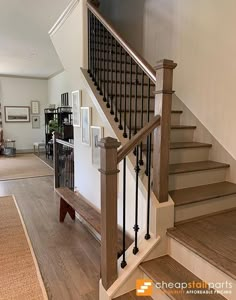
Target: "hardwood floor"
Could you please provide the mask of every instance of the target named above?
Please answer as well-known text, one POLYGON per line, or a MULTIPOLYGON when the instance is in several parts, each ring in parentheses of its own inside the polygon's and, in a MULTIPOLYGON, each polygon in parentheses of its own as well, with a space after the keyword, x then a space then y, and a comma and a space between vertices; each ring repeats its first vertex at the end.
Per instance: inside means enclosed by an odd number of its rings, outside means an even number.
POLYGON ((58 220, 59 216, 59 201, 54 192, 53 187, 53 177, 42 177, 38 178, 0 182, 0 196, 14 194, 22 214, 38 261, 49 299, 62 300, 98 300, 98 284, 100 276, 100 245, 85 228, 80 222, 74 222, 67 217, 64 224, 60 224, 58 220))

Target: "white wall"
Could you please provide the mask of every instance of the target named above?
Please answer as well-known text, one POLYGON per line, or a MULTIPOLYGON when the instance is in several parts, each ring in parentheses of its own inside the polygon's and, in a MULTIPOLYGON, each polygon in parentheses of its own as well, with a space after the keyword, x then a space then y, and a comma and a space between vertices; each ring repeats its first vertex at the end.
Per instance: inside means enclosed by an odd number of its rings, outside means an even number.
MULTIPOLYGON (((236 23, 235 14, 236 4, 234 0, 223 1, 219 0, 150 0, 145 0, 143 11, 137 11, 142 7, 136 6, 131 7, 128 3, 121 8, 126 12, 124 15, 120 14, 120 20, 114 17, 114 23, 124 23, 124 16, 126 16, 127 30, 123 29, 123 35, 128 36, 129 41, 135 39, 139 41, 139 32, 129 28, 138 28, 141 20, 137 17, 142 13, 143 17, 143 29, 142 33, 143 39, 143 54, 150 64, 155 65, 156 61, 165 58, 174 60, 179 64, 174 74, 174 87, 176 94, 197 117, 226 150, 236 159, 236 142, 234 138, 234 131, 236 127, 235 109, 236 110, 235 94, 236 62, 235 58, 236 48, 236 42, 234 30, 236 23)), ((116 1, 110 1, 110 5, 116 7, 116 1)), ((107 10, 112 11, 110 6, 107 10)))
POLYGON ((71 99, 70 94, 72 90, 69 82, 68 75, 66 71, 64 71, 56 75, 48 80, 48 103, 51 104, 56 104, 56 106, 61 106, 61 94, 69 92, 69 105, 71 105, 71 99))
MULTIPOLYGON (((82 77, 80 69, 81 67, 86 68, 87 64, 87 44, 86 40, 87 36, 86 32, 87 26, 85 21, 83 18, 86 13, 86 0, 80 0, 77 6, 70 15, 56 31, 51 35, 51 39, 65 69, 68 74, 68 77, 72 90, 82 89, 82 105, 92 107, 92 118, 91 125, 101 126, 104 127, 104 136, 116 137, 114 133, 103 118, 98 112, 94 104, 87 88, 82 77)), ((75 188, 85 197, 89 200, 91 204, 100 209, 101 205, 100 192, 100 174, 95 166, 92 165, 92 151, 91 147, 81 144, 81 128, 76 127, 74 128, 75 158, 75 188)), ((129 213, 129 217, 127 221, 127 229, 133 233, 134 218, 135 190, 135 181, 129 170, 127 172, 127 210, 129 213)), ((146 223, 146 201, 140 191, 140 204, 139 208, 140 212, 140 224, 142 229, 145 229, 146 223)), ((119 223, 122 224, 122 187, 121 183, 122 173, 122 167, 121 169, 119 184, 119 196, 118 207, 119 213, 118 215, 119 223)))
POLYGON ((33 142, 40 142, 44 140, 44 109, 47 105, 48 96, 47 93, 47 80, 33 79, 20 78, 10 77, 0 77, 0 97, 2 105, 2 109, 4 137, 6 139, 16 139, 16 146, 17 150, 26 150, 33 149, 33 142), (40 101, 40 121, 41 125, 40 129, 32 129, 32 117, 29 123, 5 123, 4 110, 4 106, 31 106, 31 100, 36 100, 40 101))

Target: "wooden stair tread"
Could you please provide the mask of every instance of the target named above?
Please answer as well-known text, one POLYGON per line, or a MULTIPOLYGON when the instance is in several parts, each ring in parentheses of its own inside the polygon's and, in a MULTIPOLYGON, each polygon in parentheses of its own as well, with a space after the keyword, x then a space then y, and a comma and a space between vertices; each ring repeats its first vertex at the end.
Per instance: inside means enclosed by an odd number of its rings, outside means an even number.
POLYGON ((236 194, 236 184, 230 182, 224 181, 226 182, 222 182, 211 184, 182 189, 170 191, 169 193, 173 200, 175 204, 175 206, 180 206, 193 203, 199 202, 221 197, 228 196, 236 194))
MULTIPOLYGON (((154 283, 163 281, 168 283, 187 282, 194 282, 192 281, 198 282, 203 280, 200 279, 168 255, 149 261, 145 262, 140 265, 141 270, 151 279, 152 279, 154 283)), ((196 300, 200 299, 209 300, 221 300, 226 299, 222 296, 217 294, 209 295, 205 294, 201 295, 197 294, 173 294, 169 293, 171 290, 167 288, 162 290, 172 299, 179 300, 196 300)))
MULTIPOLYGON (((64 199, 66 198, 66 200, 85 221, 100 235, 101 235, 101 215, 95 208, 91 206, 85 198, 79 193, 75 193, 69 189, 67 188, 57 188, 56 191, 57 194, 64 199)), ((121 253, 123 248, 123 235, 121 230, 118 230, 118 253, 121 253)), ((128 248, 133 242, 133 241, 130 237, 126 235, 126 247, 128 248)))
POLYGON ((170 144, 170 149, 179 149, 196 148, 208 148, 212 147, 212 144, 205 143, 193 142, 175 142, 170 144))
POLYGON ((231 166, 228 164, 212 161, 201 161, 199 162, 192 162, 186 163, 170 164, 169 167, 169 174, 176 174, 193 172, 210 170, 217 169, 227 168, 231 166))
POLYGON ((176 240, 183 245, 214 266, 234 279, 236 279, 236 225, 235 221, 236 217, 236 208, 225 212, 197 218, 177 225, 167 231, 168 236, 176 240))
MULTIPOLYGON (((121 296, 114 299, 115 300, 134 300, 138 299, 136 300, 140 299, 140 296, 136 296, 136 290, 134 290, 121 296)), ((151 300, 152 298, 153 297, 143 296, 142 295, 141 300, 151 300)))
POLYGON ((179 130, 186 129, 194 129, 198 128, 194 125, 171 125, 171 129, 179 130))

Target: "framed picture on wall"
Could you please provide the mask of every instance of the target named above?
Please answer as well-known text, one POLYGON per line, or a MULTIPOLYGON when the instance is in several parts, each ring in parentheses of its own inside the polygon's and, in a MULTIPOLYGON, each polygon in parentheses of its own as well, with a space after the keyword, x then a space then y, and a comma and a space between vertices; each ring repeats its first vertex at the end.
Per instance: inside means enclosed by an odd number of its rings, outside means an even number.
POLYGON ((61 94, 61 105, 62 107, 69 106, 69 93, 65 93, 61 94))
POLYGON ((35 129, 41 128, 40 127, 40 116, 32 116, 32 128, 35 129))
POLYGON ((82 140, 82 144, 90 146, 90 132, 91 114, 91 108, 89 107, 81 107, 81 122, 82 140))
POLYGON ((34 114, 32 115, 36 114, 40 114, 40 102, 35 100, 34 100, 32 101, 31 102, 31 114, 34 114))
POLYGON ((81 106, 82 92, 81 90, 77 90, 72 92, 72 103, 73 121, 73 126, 76 127, 80 127, 81 125, 81 109, 80 111, 81 106))
POLYGON ((12 123, 17 122, 19 123, 30 122, 30 107, 26 106, 4 106, 5 116, 5 122, 8 123, 12 123))
POLYGON ((100 167, 100 146, 99 148, 98 143, 103 137, 104 131, 103 127, 95 126, 91 126, 91 135, 92 153, 92 164, 98 168, 100 167))

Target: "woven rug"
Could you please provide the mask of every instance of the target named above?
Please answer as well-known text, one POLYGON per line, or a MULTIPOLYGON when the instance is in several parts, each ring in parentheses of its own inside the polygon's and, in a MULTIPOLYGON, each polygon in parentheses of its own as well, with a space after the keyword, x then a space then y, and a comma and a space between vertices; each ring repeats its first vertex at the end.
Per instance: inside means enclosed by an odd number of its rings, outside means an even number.
POLYGON ((53 175, 53 169, 50 167, 35 155, 33 154, 19 154, 14 157, 10 157, 0 156, 0 180, 8 180, 28 178, 34 177, 49 176, 53 175))
POLYGON ((3 300, 41 300, 48 299, 33 250, 21 215, 16 202, 13 196, 8 196, 4 197, 0 197, 0 299, 3 300))

